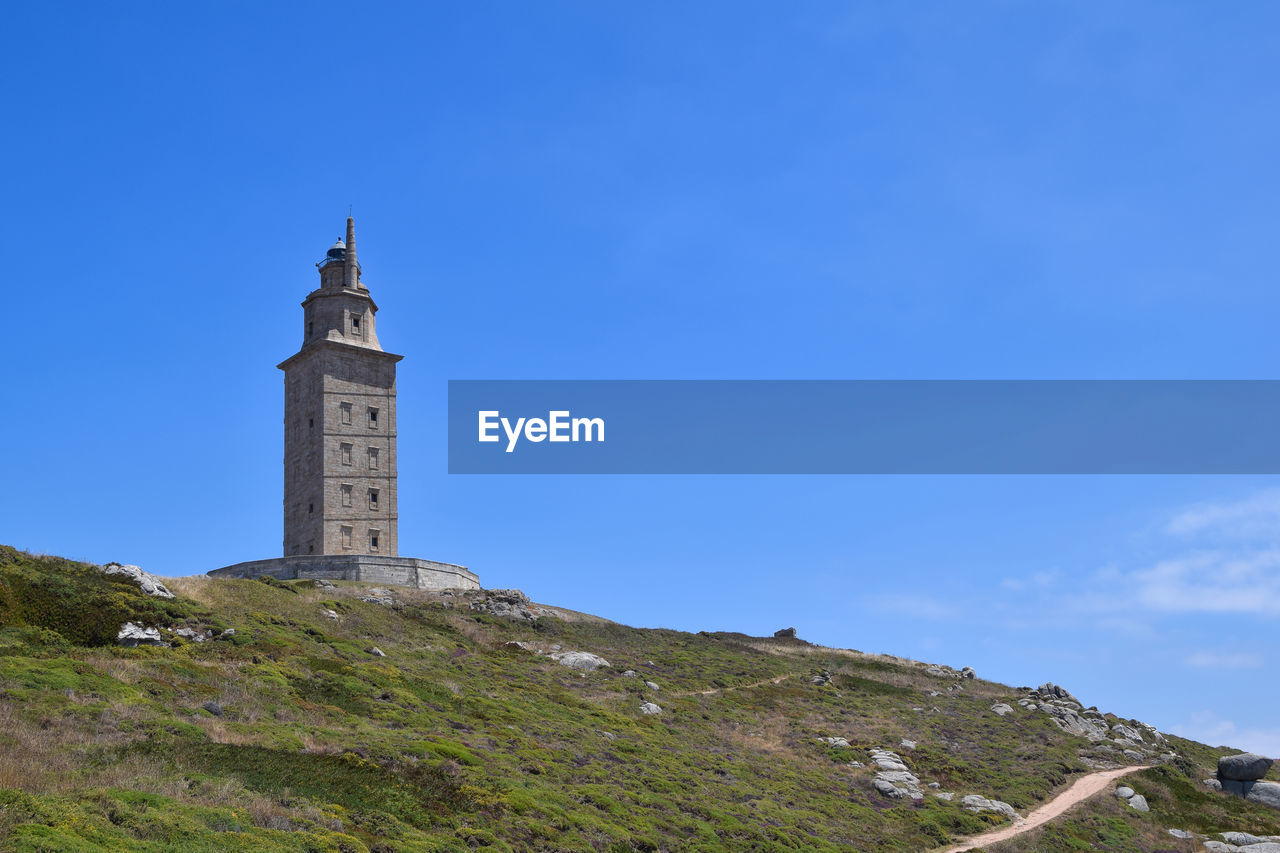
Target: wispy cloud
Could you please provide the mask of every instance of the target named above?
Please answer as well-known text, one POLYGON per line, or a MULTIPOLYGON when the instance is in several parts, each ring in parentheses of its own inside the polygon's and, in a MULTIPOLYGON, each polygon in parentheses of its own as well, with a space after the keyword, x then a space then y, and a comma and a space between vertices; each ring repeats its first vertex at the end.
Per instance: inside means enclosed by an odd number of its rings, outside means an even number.
POLYGON ((1280 549, 1266 549, 1249 552, 1203 551, 1161 561, 1149 568, 1136 571, 1129 575, 1127 583, 1137 603, 1155 611, 1167 612, 1237 613, 1275 616, 1280 615, 1280 549))
POLYGON ((1165 532, 1177 536, 1221 536, 1238 540, 1253 540, 1280 541, 1280 489, 1268 489, 1238 501, 1196 504, 1176 514, 1165 526, 1165 532))
POLYGON ((1188 722, 1170 727, 1169 731, 1174 734, 1215 746, 1220 745, 1243 749, 1271 757, 1280 756, 1280 728, 1268 727, 1241 727, 1231 720, 1223 718, 1211 711, 1202 711, 1192 715, 1188 722))
POLYGON ((1223 652, 1199 651, 1189 656, 1185 662, 1188 666, 1196 668, 1228 670, 1258 668, 1265 664, 1265 660, 1260 654, 1245 652, 1223 652))

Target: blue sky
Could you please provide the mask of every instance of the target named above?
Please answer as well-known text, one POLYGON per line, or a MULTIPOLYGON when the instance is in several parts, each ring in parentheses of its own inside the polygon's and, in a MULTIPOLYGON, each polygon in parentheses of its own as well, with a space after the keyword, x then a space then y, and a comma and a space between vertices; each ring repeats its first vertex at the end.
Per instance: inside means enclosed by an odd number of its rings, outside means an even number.
POLYGON ((469 564, 488 586, 516 586, 543 600, 640 625, 765 633, 791 624, 812 641, 949 663, 1010 684, 1063 683, 1088 702, 1203 739, 1280 754, 1280 652, 1280 481, 1266 477, 455 477, 446 475, 445 384, 449 378, 1275 378, 1280 356, 1275 234, 1280 218, 1280 9, 1265 3, 963 4, 548 4, 30 4, 7 11, 5 177, 7 243, 3 442, 10 454, 0 511, 0 542, 96 561, 119 560, 176 576, 280 552, 282 361, 301 341, 300 301, 317 281, 314 267, 355 205, 361 258, 386 348, 406 354, 399 376, 401 553, 469 564))

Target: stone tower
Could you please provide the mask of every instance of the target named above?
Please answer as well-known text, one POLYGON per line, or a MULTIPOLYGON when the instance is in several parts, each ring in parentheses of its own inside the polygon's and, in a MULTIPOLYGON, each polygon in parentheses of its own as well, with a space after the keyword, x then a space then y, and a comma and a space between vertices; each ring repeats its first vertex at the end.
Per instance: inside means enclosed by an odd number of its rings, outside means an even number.
POLYGON ((403 357, 383 351, 376 336, 376 305, 362 279, 357 258, 353 218, 347 218, 345 241, 339 239, 317 265, 321 284, 302 302, 304 334, 300 351, 277 366, 285 372, 284 453, 284 556, 319 555, 397 555, 396 364, 403 357))

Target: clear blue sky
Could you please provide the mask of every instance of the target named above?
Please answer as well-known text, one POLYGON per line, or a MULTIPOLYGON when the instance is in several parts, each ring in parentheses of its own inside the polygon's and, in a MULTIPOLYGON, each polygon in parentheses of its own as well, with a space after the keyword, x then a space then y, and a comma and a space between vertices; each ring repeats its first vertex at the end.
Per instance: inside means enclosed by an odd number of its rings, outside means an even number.
POLYGON ((735 3, 348 4, 24 4, 6 10, 5 278, 2 542, 99 562, 116 559, 175 576, 280 553, 282 361, 301 341, 300 303, 353 204, 362 259, 386 348, 406 354, 399 376, 401 553, 469 564, 488 586, 516 586, 543 600, 640 625, 765 632, 793 624, 811 641, 951 663, 1012 684, 1063 683, 1088 702, 1204 739, 1279 753, 1280 477, 451 477, 446 474, 445 380, 469 378, 1278 378, 1277 228, 1280 223, 1280 10, 1274 4, 1110 3, 775 4, 735 3))

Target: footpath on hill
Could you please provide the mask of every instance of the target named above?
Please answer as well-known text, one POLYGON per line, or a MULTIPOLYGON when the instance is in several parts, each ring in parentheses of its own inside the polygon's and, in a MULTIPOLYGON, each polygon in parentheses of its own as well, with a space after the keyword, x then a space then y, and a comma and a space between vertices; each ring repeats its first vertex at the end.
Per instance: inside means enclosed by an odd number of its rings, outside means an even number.
POLYGON ((942 853, 963 853, 1012 838, 1036 828, 1061 815, 1073 806, 1095 795, 1116 779, 1147 768, 1146 764, 1096 772, 1077 779, 1071 786, 1050 800, 1029 813, 1027 817, 1012 824, 970 838, 958 844, 946 848, 942 853))

